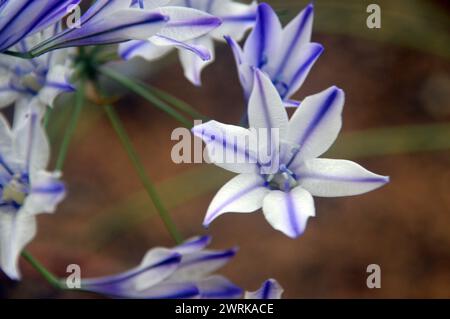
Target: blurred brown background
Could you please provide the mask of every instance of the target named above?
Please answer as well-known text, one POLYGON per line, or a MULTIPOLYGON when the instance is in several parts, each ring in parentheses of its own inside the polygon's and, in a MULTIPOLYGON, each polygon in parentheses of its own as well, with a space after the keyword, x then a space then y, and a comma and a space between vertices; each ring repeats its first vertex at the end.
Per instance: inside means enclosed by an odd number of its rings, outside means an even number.
MULTIPOLYGON (((355 160, 370 170, 391 177, 391 183, 379 190, 357 197, 316 199, 317 217, 310 220, 305 234, 295 241, 270 228, 261 213, 238 215, 228 214, 215 221, 207 232, 201 225, 207 206, 217 190, 232 175, 208 165, 174 165, 171 160, 171 131, 180 125, 135 95, 124 95, 117 107, 150 175, 158 184, 158 188, 176 223, 186 237, 202 234, 213 234, 212 248, 240 247, 239 255, 220 272, 245 289, 255 291, 266 278, 274 277, 284 286, 286 298, 367 298, 421 298, 450 297, 450 64, 449 7, 446 1, 342 1, 316 0, 314 40, 327 48, 298 94, 299 99, 333 85, 343 88, 346 93, 343 133, 328 156, 355 160), (369 31, 366 26, 366 6, 372 2, 380 4, 382 9, 382 29, 369 31), (379 263, 382 271, 382 288, 370 290, 366 286, 366 266, 379 263)), ((51 270, 63 277, 67 264, 80 264, 84 277, 112 274, 138 264, 146 251, 153 246, 173 246, 172 241, 154 210, 100 107, 88 106, 85 111, 70 152, 64 175, 69 190, 68 197, 53 216, 39 216, 39 233, 28 249, 51 270)), ((203 87, 197 89, 184 79, 175 55, 156 67, 136 60, 133 64, 145 76, 149 83, 187 101, 207 116, 226 123, 237 123, 243 111, 242 95, 230 50, 224 45, 217 45, 217 61, 203 73, 203 87)), ((22 259, 23 282, 13 283, 0 276, 0 296, 11 298, 86 298, 92 295, 56 292, 22 259)), ((295 16, 307 1, 271 1, 285 21, 295 16)), ((50 126, 55 155, 58 148, 64 116, 61 110, 61 121, 50 126)))

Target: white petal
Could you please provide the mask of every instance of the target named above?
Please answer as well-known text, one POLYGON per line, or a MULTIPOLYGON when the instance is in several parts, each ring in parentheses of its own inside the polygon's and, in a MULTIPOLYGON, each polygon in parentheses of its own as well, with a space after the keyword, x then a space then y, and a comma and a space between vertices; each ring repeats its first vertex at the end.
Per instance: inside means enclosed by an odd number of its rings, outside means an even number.
POLYGON ((345 97, 344 92, 340 89, 336 87, 332 87, 324 91, 315 95, 305 98, 294 114, 289 123, 288 136, 287 141, 298 148, 291 160, 293 166, 296 166, 296 162, 300 162, 305 159, 315 158, 326 152, 334 142, 338 135, 342 125, 342 113, 345 97))
MULTIPOLYGON (((174 273, 179 266, 181 259, 177 263, 168 263, 167 266, 161 267, 156 267, 151 271, 147 271, 138 276, 134 279, 136 290, 143 290, 163 281, 174 273)), ((145 255, 142 262, 140 266, 141 269, 145 269, 149 266, 160 264, 163 260, 171 260, 171 257, 178 255, 178 253, 166 248, 153 248, 145 255)))
POLYGON ((265 3, 261 3, 258 7, 257 17, 257 21, 255 26, 245 43, 244 50, 246 58, 246 62, 257 68, 262 68, 271 60, 270 57, 276 56, 279 49, 279 46, 282 39, 282 27, 277 15, 269 5, 265 3))
POLYGON ((261 176, 254 174, 242 174, 235 177, 225 184, 214 197, 209 207, 203 224, 207 226, 215 219, 221 215, 228 212, 243 213, 250 213, 255 211, 262 207, 263 201, 264 198, 269 191, 265 186, 265 181, 261 176))
POLYGON ((31 190, 24 203, 24 210, 28 213, 32 214, 45 213, 52 213, 55 211, 56 207, 64 198, 66 193, 64 184, 59 179, 61 175, 59 172, 52 173, 45 171, 39 171, 31 176, 31 190))
POLYGON ((375 174, 367 170, 356 163, 345 160, 323 159, 312 159, 304 162, 304 164, 294 170, 300 178, 301 187, 307 189, 313 196, 332 197, 358 195, 364 193, 374 190, 384 185, 389 181, 388 177, 375 174))
POLYGON ((17 97, 17 94, 14 90, 10 89, 10 80, 11 76, 8 71, 3 71, 0 67, 0 108, 2 108, 10 105, 15 101, 17 97))
POLYGON ((296 238, 304 232, 309 217, 315 216, 315 209, 312 195, 304 189, 300 187, 297 187, 288 192, 284 192, 276 190, 271 192, 264 198, 263 207, 263 212, 265 217, 272 227, 282 232, 286 235, 292 238, 296 238))
POLYGON ((14 138, 13 151, 17 159, 21 159, 26 166, 26 171, 33 175, 33 172, 45 169, 47 166, 49 161, 50 151, 48 140, 40 119, 38 114, 36 112, 32 111, 22 123, 16 128, 14 128, 14 138))
POLYGON ((200 58, 196 55, 189 51, 185 50, 179 50, 179 55, 181 63, 183 67, 185 77, 192 82, 195 86, 201 86, 202 83, 201 78, 201 74, 203 69, 210 64, 214 62, 215 58, 214 45, 213 41, 208 37, 203 37, 189 41, 190 44, 198 46, 202 46, 207 49, 210 53, 210 59, 205 61, 200 58))
POLYGON ((207 61, 211 60, 213 53, 211 50, 213 50, 212 42, 209 47, 204 46, 208 45, 207 38, 203 39, 201 38, 190 41, 180 41, 167 37, 160 35, 156 35, 149 39, 156 45, 164 47, 174 47, 194 54, 198 57, 203 61, 207 61), (206 45, 201 44, 203 43, 206 45))
POLYGON ((222 25, 211 33, 215 39, 223 41, 223 36, 227 35, 238 41, 240 41, 248 30, 253 27, 256 22, 257 1, 254 1, 250 4, 239 3, 234 1, 220 0, 216 0, 211 7, 210 13, 222 19, 222 25))
POLYGON ((181 258, 179 254, 175 253, 169 249, 163 248, 154 248, 147 253, 141 265, 130 270, 114 275, 82 280, 82 289, 103 294, 110 296, 131 298, 136 297, 142 292, 157 286, 173 273, 179 265, 181 258))
POLYGON ((272 79, 285 80, 293 78, 293 74, 298 70, 298 68, 302 63, 301 59, 305 56, 304 47, 310 42, 312 30, 313 18, 313 5, 309 4, 302 12, 297 15, 297 17, 288 24, 283 31, 282 38, 279 49, 279 54, 273 57, 274 64, 270 66, 270 70, 269 73, 273 75, 272 79))
POLYGON ((183 255, 180 265, 177 269, 165 282, 173 282, 194 281, 199 280, 213 273, 225 265, 235 256, 237 249, 230 249, 221 251, 205 250, 183 255))
POLYGON ((255 70, 254 87, 249 101, 248 108, 249 125, 251 128, 262 129, 279 129, 279 138, 284 139, 287 133, 288 123, 288 116, 283 104, 283 102, 268 76, 259 70, 255 70))
POLYGON ((167 6, 159 9, 163 15, 168 16, 170 19, 166 26, 159 31, 157 34, 180 41, 186 41, 194 39, 204 35, 221 25, 221 20, 207 13, 192 8, 167 6))
POLYGON ((274 73, 271 78, 276 85, 279 92, 283 100, 290 98, 301 86, 307 77, 310 71, 322 53, 324 49, 322 45, 315 43, 308 43, 301 48, 296 56, 295 63, 294 65, 287 68, 280 73, 274 73))
POLYGON ((158 59, 164 56, 170 52, 174 47, 156 45, 150 40, 133 40, 122 43, 119 46, 119 55, 125 60, 129 60, 135 57, 141 57, 149 61, 153 61, 158 59))
POLYGON ((192 130, 193 134, 201 139, 205 142, 209 161, 222 168, 237 173, 252 173, 259 171, 258 163, 258 159, 256 151, 257 145, 255 135, 251 131, 238 126, 228 125, 220 123, 216 121, 210 121, 203 124, 195 126, 192 130))
POLYGON ((278 282, 274 279, 270 279, 266 281, 265 281, 259 290, 252 292, 246 292, 244 298, 245 299, 260 299, 264 300, 273 299, 281 299, 284 290, 278 282))
POLYGON ((13 136, 11 132, 10 126, 4 116, 0 114, 0 158, 4 159, 9 157, 11 153, 12 149, 12 144, 13 136))
POLYGON ((197 236, 199 237, 194 237, 186 240, 181 244, 172 249, 174 251, 182 255, 196 252, 200 251, 210 244, 211 240, 211 236, 197 236))
POLYGON ((21 211, 15 212, 6 212, 0 211, 0 267, 6 274, 9 278, 16 280, 20 279, 20 272, 18 268, 18 260, 23 249, 34 237, 36 233, 36 222, 35 217, 27 214, 22 214, 21 211))
POLYGON ((64 92, 70 92, 74 90, 74 88, 68 81, 72 73, 72 69, 64 65, 56 65, 51 68, 47 77, 45 86, 39 91, 39 99, 42 104, 48 106, 53 107, 54 101, 58 95, 64 92))

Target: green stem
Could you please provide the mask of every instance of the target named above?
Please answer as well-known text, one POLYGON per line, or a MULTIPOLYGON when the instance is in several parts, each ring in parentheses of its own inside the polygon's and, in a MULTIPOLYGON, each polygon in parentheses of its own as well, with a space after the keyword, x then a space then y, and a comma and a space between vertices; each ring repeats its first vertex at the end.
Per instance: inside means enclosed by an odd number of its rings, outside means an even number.
POLYGON ((39 273, 40 273, 45 280, 55 288, 57 289, 64 290, 65 288, 58 277, 57 277, 52 273, 28 252, 24 250, 22 253, 22 257, 39 273))
POLYGON ((153 94, 143 85, 109 68, 102 67, 98 69, 102 74, 115 81, 133 92, 138 95, 142 97, 151 103, 155 106, 162 110, 175 119, 180 122, 186 127, 191 128, 192 124, 188 119, 179 112, 163 101, 158 98, 153 94))
POLYGON ((181 243, 183 240, 172 219, 161 200, 159 195, 153 183, 148 176, 142 163, 118 115, 112 106, 105 106, 105 110, 110 121, 123 146, 127 153, 148 195, 152 201, 167 229, 173 238, 177 243, 181 243))
POLYGON ((82 80, 76 91, 75 106, 69 125, 66 130, 59 153, 56 164, 56 170, 62 170, 64 165, 72 138, 76 129, 79 118, 85 101, 84 90, 85 90, 84 85, 86 84, 82 80))

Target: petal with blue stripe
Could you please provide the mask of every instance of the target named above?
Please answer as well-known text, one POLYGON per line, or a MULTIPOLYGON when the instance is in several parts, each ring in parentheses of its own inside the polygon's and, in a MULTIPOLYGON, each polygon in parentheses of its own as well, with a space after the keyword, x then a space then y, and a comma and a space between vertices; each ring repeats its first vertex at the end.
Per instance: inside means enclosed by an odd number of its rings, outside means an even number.
POLYGON ((293 239, 301 235, 305 230, 308 218, 315 215, 315 209, 312 195, 304 189, 300 187, 295 188, 286 192, 276 190, 272 191, 264 198, 263 207, 263 212, 266 219, 272 226, 273 228, 282 232, 293 239))
POLYGON ((188 44, 192 49, 186 51, 187 47, 183 48, 186 50, 179 50, 179 56, 184 72, 185 77, 193 84, 197 86, 201 86, 202 84, 201 75, 204 68, 214 62, 215 58, 215 53, 213 40, 208 37, 202 37, 189 41, 188 44))
POLYGON ((362 194, 378 188, 389 182, 389 177, 378 175, 367 170, 361 166, 354 162, 345 160, 325 159, 311 159, 304 162, 300 167, 295 169, 295 172, 301 177, 300 181, 300 185, 307 190, 314 196, 329 197, 349 196, 362 194))
POLYGON ((183 255, 200 251, 209 245, 211 241, 211 236, 198 236, 184 241, 183 243, 177 246, 172 250, 176 252, 183 255))
POLYGON ((175 253, 168 249, 160 248, 156 248, 149 251, 141 265, 130 270, 115 275, 83 280, 81 284, 82 289, 111 296, 120 297, 133 297, 148 289, 152 288, 161 283, 175 271, 179 265, 181 257, 178 253, 175 253))
POLYGON ((269 63, 270 57, 276 56, 277 52, 279 48, 282 36, 282 27, 277 15, 268 4, 263 3, 258 6, 257 19, 255 26, 245 43, 244 48, 247 63, 257 68, 263 68, 269 63))
POLYGON ((205 250, 183 255, 180 265, 174 273, 166 280, 169 282, 182 282, 199 280, 211 274, 225 265, 236 255, 238 249, 234 248, 233 249, 223 250, 205 250))
POLYGON ((282 33, 282 40, 280 44, 279 50, 277 55, 273 57, 274 61, 273 68, 271 71, 274 79, 281 78, 292 78, 292 74, 293 70, 297 70, 304 55, 303 47, 310 42, 311 38, 313 19, 313 5, 310 4, 293 20, 285 27, 282 33))
POLYGON ((61 175, 60 173, 52 173, 44 171, 38 171, 30 176, 32 185, 31 187, 30 194, 28 195, 24 204, 24 209, 31 214, 35 214, 44 212, 47 213, 53 213, 55 210, 57 205, 64 199, 66 192, 65 185, 59 179, 61 175))
POLYGON ((159 9, 163 15, 170 17, 170 19, 167 24, 158 34, 178 41, 186 41, 194 39, 204 35, 213 30, 221 25, 222 21, 218 18, 205 12, 190 8, 167 6, 159 9))
POLYGON ((41 54, 49 50, 74 46, 80 46, 118 43, 130 40, 140 40, 147 39, 154 35, 166 25, 168 18, 158 12, 149 12, 138 9, 123 9, 112 13, 106 16, 102 11, 99 17, 92 18, 89 22, 82 24, 81 28, 68 29, 64 32, 53 37, 39 45, 31 49, 31 52, 36 55, 41 54))
POLYGON ((203 223, 206 227, 214 220, 220 216, 228 212, 243 213, 250 213, 255 211, 262 207, 264 198, 269 191, 265 186, 266 182, 260 175, 254 174, 241 174, 233 178, 222 187, 211 202, 203 223))
POLYGON ((336 139, 340 131, 342 124, 342 112, 345 99, 344 91, 334 86, 317 94, 305 98, 290 120, 289 125, 287 141, 293 145, 299 146, 297 150, 286 162, 291 166, 296 167, 305 159, 315 158, 326 152, 336 139))
POLYGON ((237 173, 251 173, 259 171, 257 152, 257 145, 255 135, 248 130, 238 126, 223 124, 216 121, 210 121, 203 124, 195 126, 192 130, 195 136, 201 138, 206 145, 208 160, 218 166, 227 170, 237 173))
POLYGON ((34 216, 26 214, 21 211, 15 212, 4 212, 0 210, 0 269, 10 278, 14 280, 19 280, 21 276, 18 266, 18 262, 21 252, 28 243, 35 237, 36 231, 36 221, 34 216))
POLYGON ((267 279, 269 280, 265 281, 259 290, 252 292, 246 292, 244 298, 247 299, 259 299, 263 300, 276 299, 281 299, 284 290, 278 282, 274 279, 267 279))

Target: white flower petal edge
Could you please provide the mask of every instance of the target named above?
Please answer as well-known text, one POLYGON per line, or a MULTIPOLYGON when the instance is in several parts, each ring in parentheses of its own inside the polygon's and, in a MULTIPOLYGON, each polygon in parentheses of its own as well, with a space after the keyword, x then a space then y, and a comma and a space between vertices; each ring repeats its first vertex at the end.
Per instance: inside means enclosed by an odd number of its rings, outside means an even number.
POLYGON ((282 295, 284 292, 284 290, 278 282, 274 279, 268 279, 268 280, 264 282, 259 290, 252 292, 246 292, 244 298, 247 299, 260 299, 264 300, 273 299, 281 299, 282 295))

